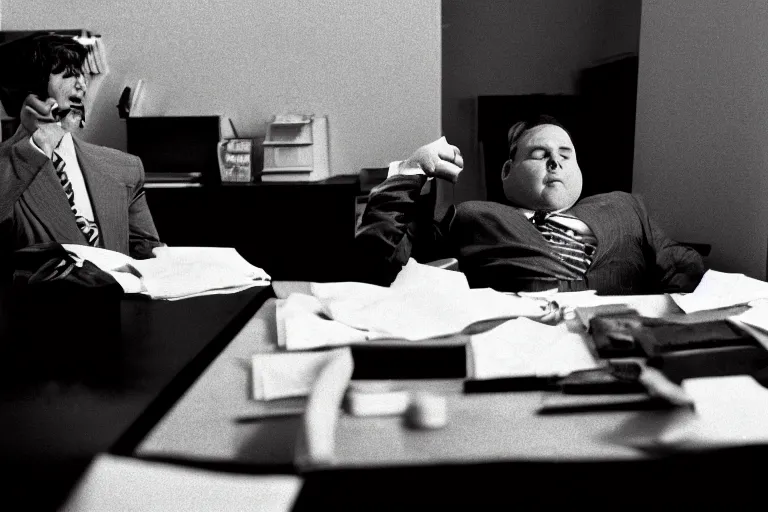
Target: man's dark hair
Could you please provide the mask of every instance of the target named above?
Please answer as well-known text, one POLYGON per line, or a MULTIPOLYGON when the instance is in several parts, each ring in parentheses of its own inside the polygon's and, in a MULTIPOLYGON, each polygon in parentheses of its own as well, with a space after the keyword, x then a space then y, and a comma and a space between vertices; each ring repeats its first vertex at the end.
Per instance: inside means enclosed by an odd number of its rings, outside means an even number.
POLYGON ((509 159, 514 160, 519 140, 525 132, 539 125, 554 125, 559 127, 566 131, 570 138, 570 133, 565 126, 552 116, 544 114, 538 114, 526 118, 517 122, 509 129, 508 134, 509 159))
POLYGON ((64 72, 76 75, 83 73, 83 65, 88 54, 88 49, 72 37, 52 34, 43 34, 25 38, 9 43, 8 48, 4 48, 0 65, 3 74, 1 100, 6 111, 10 116, 18 117, 25 97, 32 92, 44 100, 48 95, 47 90, 50 75, 64 72))

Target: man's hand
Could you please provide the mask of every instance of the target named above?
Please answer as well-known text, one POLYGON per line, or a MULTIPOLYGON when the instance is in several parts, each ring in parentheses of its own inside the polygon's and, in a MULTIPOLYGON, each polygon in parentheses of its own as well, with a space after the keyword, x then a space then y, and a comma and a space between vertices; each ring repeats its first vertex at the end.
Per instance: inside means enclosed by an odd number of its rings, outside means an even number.
POLYGON ((439 139, 417 149, 410 158, 401 163, 402 168, 420 168, 426 175, 444 179, 451 182, 456 182, 460 173, 463 169, 463 159, 459 149, 455 146, 448 144, 444 136, 439 139))
POLYGON ((51 159, 53 152, 67 132, 61 126, 57 124, 57 120, 53 114, 53 109, 58 106, 53 98, 49 98, 44 101, 40 100, 36 95, 31 94, 26 97, 21 109, 20 118, 21 123, 30 134, 35 145, 39 148, 51 159))

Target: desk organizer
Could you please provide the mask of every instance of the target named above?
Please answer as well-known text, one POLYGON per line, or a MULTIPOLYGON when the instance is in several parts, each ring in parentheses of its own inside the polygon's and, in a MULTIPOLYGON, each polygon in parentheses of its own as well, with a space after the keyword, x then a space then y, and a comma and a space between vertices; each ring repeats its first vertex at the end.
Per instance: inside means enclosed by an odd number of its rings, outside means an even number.
POLYGON ((309 115, 280 115, 274 117, 268 126, 265 140, 263 144, 264 154, 264 165, 260 179, 265 182, 284 181, 319 181, 330 177, 329 171, 327 117, 317 117, 309 115))

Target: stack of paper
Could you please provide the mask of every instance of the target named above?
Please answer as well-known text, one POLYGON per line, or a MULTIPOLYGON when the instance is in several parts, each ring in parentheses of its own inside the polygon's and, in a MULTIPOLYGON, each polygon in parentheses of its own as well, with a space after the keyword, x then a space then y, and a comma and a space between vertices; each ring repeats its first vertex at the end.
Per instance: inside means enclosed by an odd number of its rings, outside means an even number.
POLYGON ((153 250, 156 257, 144 260, 136 260, 115 251, 74 244, 67 244, 63 247, 81 259, 89 260, 102 270, 111 274, 121 285, 126 293, 135 293, 147 295, 155 299, 179 299, 214 293, 232 293, 257 285, 264 286, 270 284, 270 277, 261 269, 250 264, 232 248, 204 247, 158 247, 153 250))

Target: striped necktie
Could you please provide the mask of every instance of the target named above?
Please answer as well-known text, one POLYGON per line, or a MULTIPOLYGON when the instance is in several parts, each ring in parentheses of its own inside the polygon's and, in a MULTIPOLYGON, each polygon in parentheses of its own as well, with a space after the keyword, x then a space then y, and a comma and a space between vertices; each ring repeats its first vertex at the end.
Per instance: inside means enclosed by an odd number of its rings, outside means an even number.
POLYGON ((89 245, 94 246, 98 246, 99 242, 99 229, 95 222, 91 221, 84 217, 78 211, 74 199, 74 194, 71 183, 65 170, 65 162, 61 156, 54 152, 52 158, 53 165, 63 189, 69 202, 72 211, 75 217, 76 224, 85 237, 89 245))
POLYGON ((561 263, 582 277, 592 263, 596 248, 593 237, 580 236, 556 221, 555 214, 541 210, 535 212, 531 220, 535 227, 540 231, 555 255, 561 263))

